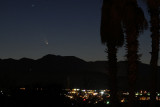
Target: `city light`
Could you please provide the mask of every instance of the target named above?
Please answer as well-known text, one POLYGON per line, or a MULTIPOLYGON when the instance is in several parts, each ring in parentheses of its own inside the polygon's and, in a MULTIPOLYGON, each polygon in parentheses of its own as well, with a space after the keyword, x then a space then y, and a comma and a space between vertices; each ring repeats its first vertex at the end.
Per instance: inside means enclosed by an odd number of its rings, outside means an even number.
MULTIPOLYGON (((88 89, 90 90, 84 89, 80 89, 74 88, 72 89, 63 89, 63 93, 60 93, 60 95, 64 96, 67 101, 69 101, 75 105, 77 103, 93 104, 97 105, 95 104, 103 104, 101 103, 109 105, 111 103, 110 100, 111 100, 110 97, 110 90, 107 89, 103 90, 97 90, 93 89, 95 90, 88 89)), ((146 90, 139 90, 141 91, 136 91, 135 93, 135 97, 138 102, 138 100, 141 101, 149 101, 150 99, 150 92, 149 92, 146 90)), ((129 100, 129 92, 125 91, 118 91, 119 99, 119 103, 127 103, 129 100)), ((34 92, 32 91, 37 92, 35 91, 42 93, 44 92, 48 89, 42 88, 30 88, 32 89, 26 88, 18 88, 19 91, 28 94, 31 92, 29 91, 34 92)), ((0 92, 1 96, 2 94, 8 96, 12 96, 12 94, 7 94, 5 90, 1 90, 0 92)), ((156 100, 159 101, 160 101, 160 94, 158 91, 157 93, 156 100)), ((55 91, 54 89, 52 92, 54 93, 55 91)), ((48 96, 50 94, 49 92, 48 96)), ((51 90, 49 91, 51 92, 51 90)), ((8 92, 10 92, 9 90, 8 92)))
MULTIPOLYGON (((110 105, 110 90, 93 90, 89 89, 91 90, 84 89, 80 90, 81 89, 73 89, 68 92, 68 94, 64 95, 67 97, 71 99, 77 100, 76 99, 82 98, 82 101, 84 101, 89 104, 91 103, 96 104, 100 102, 103 102, 108 105, 109 103, 110 105)), ((149 92, 145 90, 144 91, 142 90, 135 92, 135 97, 137 100, 146 101, 150 100, 150 92, 149 92)), ((129 102, 128 101, 129 92, 119 92, 119 95, 121 95, 120 101, 118 102, 123 103, 129 102)), ((157 95, 156 99, 160 101, 160 93, 157 93, 157 95)))
POLYGON ((122 98, 121 103, 124 103, 125 101, 125 99, 123 99, 122 98))
POLYGON ((26 90, 26 88, 20 88, 20 90, 26 90))
POLYGON ((107 101, 106 103, 107 105, 110 104, 110 101, 107 101))

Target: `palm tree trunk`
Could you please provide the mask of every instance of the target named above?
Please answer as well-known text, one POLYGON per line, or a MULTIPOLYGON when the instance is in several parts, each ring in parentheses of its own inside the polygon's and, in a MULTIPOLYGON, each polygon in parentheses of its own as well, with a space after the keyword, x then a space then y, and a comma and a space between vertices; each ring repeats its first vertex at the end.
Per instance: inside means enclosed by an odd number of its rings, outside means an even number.
POLYGON ((126 36, 127 34, 126 39, 127 42, 126 47, 127 51, 128 67, 128 73, 129 89, 129 99, 128 106, 131 107, 136 107, 134 106, 135 102, 135 88, 137 75, 138 69, 138 53, 137 55, 138 51, 138 39, 137 41, 138 35, 137 30, 133 31, 135 32, 126 31, 126 36))
POLYGON ((151 89, 150 87, 151 97, 150 95, 151 100, 150 107, 155 107, 156 105, 156 98, 157 84, 157 80, 158 76, 157 78, 158 70, 158 64, 157 66, 158 61, 159 47, 159 27, 160 29, 159 24, 159 17, 158 8, 156 12, 155 10, 152 12, 150 12, 151 18, 151 28, 152 36, 151 34, 152 42, 152 46, 151 59, 150 63, 151 67, 151 89))
POLYGON ((111 104, 112 107, 117 107, 118 106, 118 102, 117 89, 117 55, 116 57, 117 51, 117 47, 115 45, 111 44, 108 43, 107 45, 108 49, 107 54, 108 52, 108 56, 109 70, 110 84, 110 90, 111 90, 110 94, 111 94, 110 100, 111 104))

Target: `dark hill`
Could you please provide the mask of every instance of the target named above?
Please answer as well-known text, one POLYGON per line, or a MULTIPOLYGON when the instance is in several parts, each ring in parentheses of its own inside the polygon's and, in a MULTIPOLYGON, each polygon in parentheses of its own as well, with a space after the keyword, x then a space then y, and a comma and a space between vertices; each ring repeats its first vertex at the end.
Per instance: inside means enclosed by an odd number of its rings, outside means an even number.
MULTIPOLYGON (((37 84, 40 86, 45 86, 55 84, 59 84, 66 88, 75 88, 73 87, 82 88, 108 88, 108 73, 106 69, 108 68, 108 65, 106 61, 87 62, 83 60, 73 56, 61 56, 53 55, 49 54, 39 59, 35 60, 27 58, 23 58, 19 60, 9 59, 4 59, 0 60, 0 87, 18 87, 25 86, 30 87, 37 86, 37 84)), ((137 84, 137 89, 146 89, 149 87, 150 75, 150 69, 149 65, 141 63, 139 63, 139 70, 137 84)), ((122 89, 127 89, 128 85, 127 80, 127 62, 123 61, 122 61, 118 63, 118 80, 119 88, 122 89)))

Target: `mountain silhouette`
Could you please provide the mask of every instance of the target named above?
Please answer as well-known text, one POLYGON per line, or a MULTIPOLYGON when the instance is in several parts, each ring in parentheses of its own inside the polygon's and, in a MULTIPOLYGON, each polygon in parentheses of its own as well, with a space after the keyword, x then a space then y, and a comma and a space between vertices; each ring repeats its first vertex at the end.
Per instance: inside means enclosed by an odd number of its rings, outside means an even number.
MULTIPOLYGON (((0 62, 0 87, 6 88, 19 87, 33 87, 37 86, 42 87, 54 84, 57 84, 62 86, 65 88, 81 88, 98 89, 102 89, 109 88, 108 81, 108 69, 107 65, 108 65, 107 61, 102 61, 88 62, 74 56, 67 56, 53 55, 49 54, 39 59, 35 60, 27 58, 22 58, 18 60, 12 59, 11 58, 7 59, 1 59, 0 62)), ((139 62, 139 70, 137 84, 137 89, 148 89, 150 81, 150 66, 146 64, 139 62)), ((125 61, 120 61, 122 62, 118 62, 118 85, 119 89, 126 89, 128 88, 127 77, 127 62, 125 61)), ((160 87, 160 85, 157 86, 160 87)))

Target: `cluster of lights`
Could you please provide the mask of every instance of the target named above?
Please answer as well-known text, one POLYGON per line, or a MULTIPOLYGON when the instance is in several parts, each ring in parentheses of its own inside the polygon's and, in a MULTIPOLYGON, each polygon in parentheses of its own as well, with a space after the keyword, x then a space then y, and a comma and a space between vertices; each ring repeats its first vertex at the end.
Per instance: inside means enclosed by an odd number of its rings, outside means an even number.
MULTIPOLYGON (((150 100, 150 92, 149 92, 145 90, 140 90, 142 91, 135 92, 135 97, 139 100, 144 100, 142 101, 149 100, 150 100)), ((160 93, 157 92, 156 100, 159 100, 160 102, 160 93)), ((129 92, 126 92, 122 93, 122 95, 127 96, 129 95, 129 92)), ((126 100, 126 98, 124 98, 120 101, 123 102, 127 101, 126 100)))
POLYGON ((81 98, 83 102, 86 102, 92 104, 90 103, 96 104, 100 102, 102 102, 108 104, 109 104, 109 96, 110 98, 109 90, 105 89, 107 90, 89 90, 81 89, 83 90, 77 89, 70 89, 72 90, 66 89, 66 90, 68 93, 64 95, 72 100, 76 100, 80 98, 80 100, 81 98))
MULTIPOLYGON (((68 94, 66 94, 66 98, 67 97, 74 100, 75 99, 76 99, 77 96, 83 99, 84 102, 87 101, 91 102, 88 100, 93 97, 97 97, 97 99, 94 103, 96 104, 101 101, 102 101, 106 104, 110 104, 110 93, 109 95, 110 90, 88 90, 72 89, 73 90, 68 90, 68 94), (76 94, 76 97, 75 96, 76 94)), ((139 100, 150 100, 150 92, 141 90, 142 91, 139 91, 135 92, 135 97, 139 100)), ((124 103, 128 101, 127 99, 129 98, 126 96, 129 96, 129 92, 121 92, 120 94, 122 95, 120 101, 122 103, 124 103)), ((157 95, 156 99, 160 101, 160 93, 157 92, 157 95)))
MULTIPOLYGON (((65 94, 66 97, 72 100, 74 100, 78 98, 81 98, 83 102, 94 103, 90 100, 94 98, 96 99, 96 101, 95 99, 94 104, 97 104, 99 102, 104 102, 106 104, 110 104, 110 90, 104 89, 106 90, 90 90, 82 89, 78 89, 74 88, 76 89, 65 89, 67 92, 67 94, 65 94)), ((135 97, 139 100, 150 100, 150 92, 149 92, 145 90, 142 90, 135 92, 135 97)), ((121 104, 122 103, 127 102, 128 97, 126 96, 129 96, 129 92, 121 92, 118 94, 122 95, 120 99, 121 104)), ((156 100, 160 101, 160 93, 157 92, 156 100)), ((39 90, 41 91, 44 89, 42 88, 35 88, 38 92, 39 90)), ((18 88, 21 90, 26 91, 26 88, 18 88)), ((4 94, 4 93, 1 89, 0 94, 4 94)), ((6 95, 6 92, 5 93, 6 95)))

